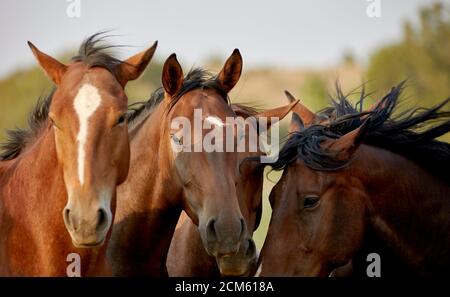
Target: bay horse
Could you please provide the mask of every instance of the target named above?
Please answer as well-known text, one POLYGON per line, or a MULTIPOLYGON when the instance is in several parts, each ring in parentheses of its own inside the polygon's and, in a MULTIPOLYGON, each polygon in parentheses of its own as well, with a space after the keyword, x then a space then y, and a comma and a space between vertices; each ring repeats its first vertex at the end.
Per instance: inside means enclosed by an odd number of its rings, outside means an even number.
POLYGON ((351 263, 366 274, 367 256, 371 253, 379 253, 381 260, 381 276, 418 275, 423 276, 448 275, 450 266, 450 216, 450 181, 448 173, 450 162, 450 144, 434 139, 450 131, 450 112, 442 110, 449 99, 430 109, 416 109, 395 114, 399 101, 402 85, 393 88, 370 112, 354 113, 353 109, 346 115, 329 119, 329 124, 295 125, 301 129, 294 132, 281 150, 279 160, 271 166, 277 170, 284 169, 282 177, 269 195, 273 211, 267 236, 259 260, 258 276, 327 276, 344 265, 351 263))
POLYGON ((81 46, 78 55, 67 66, 37 49, 33 44, 29 45, 39 64, 57 87, 46 99, 40 101, 29 119, 30 130, 9 131, 9 141, 2 146, 0 172, 0 276, 67 276, 68 255, 74 253, 79 255, 80 275, 103 275, 109 273, 105 255, 106 248, 105 243, 108 239, 114 215, 116 200, 116 187, 126 179, 129 166, 129 147, 126 117, 128 99, 124 91, 126 83, 139 77, 151 59, 157 44, 123 62, 104 51, 112 46, 104 44, 105 35, 99 32, 86 39, 81 46))
MULTIPOLYGON (((256 248, 253 241, 249 241, 250 248, 246 249, 240 249, 238 253, 234 256, 223 259, 217 259, 208 255, 203 247, 200 235, 196 227, 185 213, 183 212, 178 222, 173 236, 168 254, 167 265, 169 276, 188 277, 194 276, 198 277, 229 276, 247 276, 252 275, 255 271, 258 253, 254 253, 256 248)), ((262 195, 264 166, 260 166, 259 162, 247 162, 247 160, 257 157, 264 153, 259 150, 254 152, 246 150, 243 152, 239 152, 239 174, 236 188, 240 209, 247 224, 247 228, 252 235, 259 225, 262 213, 262 195)), ((253 116, 257 116, 258 112, 254 109, 248 106, 241 104, 230 104, 237 117, 247 119, 253 116)), ((246 141, 252 140, 248 137, 251 133, 246 133, 246 141)), ((274 110, 268 111, 267 112, 274 114, 274 110)), ((254 129, 254 126, 250 126, 249 129, 254 129)), ((290 103, 295 103, 295 99, 290 103)))
MULTIPOLYGON (((130 140, 131 154, 130 173, 126 182, 119 187, 117 213, 108 254, 113 264, 114 275, 150 275, 163 276, 167 275, 166 260, 172 237, 182 209, 198 228, 203 247, 209 255, 217 258, 219 263, 227 263, 227 259, 240 251, 247 257, 254 258, 255 249, 245 221, 240 210, 236 187, 239 160, 237 152, 196 150, 195 145, 203 143, 207 136, 195 141, 195 121, 210 125, 201 131, 209 132, 213 129, 226 130, 226 118, 237 116, 229 104, 227 94, 239 80, 242 69, 242 57, 236 48, 216 77, 200 69, 191 70, 185 78, 175 54, 171 55, 164 64, 162 75, 163 88, 156 91, 150 100, 131 114, 130 140), (187 119, 189 123, 194 123, 188 130, 193 135, 185 138, 173 124, 180 118, 187 119), (189 147, 190 152, 184 150, 174 151, 173 146, 189 147), (201 117, 195 114, 201 110, 201 117)), ((257 116, 275 117, 289 112, 292 104, 272 113, 263 113, 257 116)), ((246 272, 248 267, 238 269, 246 272)), ((226 141, 218 145, 226 145, 226 141)))

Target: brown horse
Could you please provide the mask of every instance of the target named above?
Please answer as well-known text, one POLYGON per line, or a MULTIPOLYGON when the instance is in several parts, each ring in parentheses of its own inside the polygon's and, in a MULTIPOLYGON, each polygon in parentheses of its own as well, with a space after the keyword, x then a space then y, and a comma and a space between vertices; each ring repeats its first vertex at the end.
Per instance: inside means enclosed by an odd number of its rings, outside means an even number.
POLYGON ((353 108, 348 114, 330 120, 328 125, 308 125, 292 135, 281 151, 279 161, 271 165, 275 169, 285 169, 281 179, 271 192, 270 199, 273 211, 268 233, 261 255, 257 275, 310 276, 327 276, 335 269, 352 261, 358 263, 357 268, 365 273, 368 265, 367 256, 371 253, 379 253, 381 260, 381 275, 404 273, 419 275, 448 275, 450 266, 450 216, 450 182, 448 172, 450 164, 450 145, 434 139, 450 130, 450 113, 441 111, 448 100, 431 109, 421 109, 403 113, 396 117, 392 116, 398 103, 401 87, 394 88, 370 113, 354 113, 353 108))
MULTIPOLYGON (((166 262, 167 254, 174 230, 183 209, 198 228, 203 245, 208 254, 217 258, 219 263, 226 263, 228 258, 240 250, 245 255, 254 259, 255 249, 240 209, 235 185, 238 180, 239 157, 237 152, 229 152, 225 150, 228 141, 215 141, 221 150, 208 151, 201 148, 196 150, 196 145, 204 143, 210 132, 217 129, 225 135, 227 127, 226 118, 233 118, 237 116, 228 103, 228 93, 239 80, 242 67, 242 59, 239 51, 235 50, 216 77, 210 76, 204 70, 194 69, 184 79, 181 67, 173 53, 164 64, 162 76, 163 89, 156 91, 152 98, 132 115, 132 124, 130 132, 131 162, 129 178, 119 189, 119 195, 116 219, 108 254, 113 264, 114 273, 118 275, 167 275, 166 262), (178 119, 187 119, 188 123, 195 123, 187 129, 191 136, 182 136, 177 124, 178 119), (196 123, 206 127, 200 130, 207 135, 196 140, 196 123), (186 148, 190 150, 175 150, 173 146, 186 148)), ((292 104, 273 114, 263 114, 262 116, 278 116, 289 112, 292 104)), ((248 267, 238 269, 246 272, 248 267)))
MULTIPOLYGON (((204 277, 213 276, 246 276, 254 273, 257 259, 257 255, 253 241, 249 241, 250 248, 242 249, 234 256, 223 259, 219 258, 217 260, 207 254, 203 246, 200 235, 196 227, 185 213, 183 212, 178 222, 170 247, 167 260, 167 268, 170 276, 200 276, 204 277)), ((251 162, 246 160, 257 158, 263 153, 259 150, 254 152, 247 150, 239 153, 240 166, 238 179, 236 187, 240 208, 247 225, 247 229, 252 233, 258 228, 262 212, 262 197, 263 177, 264 167, 255 161, 251 162)), ((232 104, 231 107, 238 117, 247 118, 259 115, 255 110, 243 105, 237 104, 232 104)), ((265 112, 275 114, 276 110, 269 110, 265 112)), ((249 137, 250 133, 246 133, 246 141, 250 141, 249 137)), ((252 125, 249 129, 255 129, 252 125)), ((291 103, 297 102, 294 99, 291 103)))
POLYGON ((40 51, 29 42, 31 48, 40 65, 56 85, 55 91, 37 106, 30 118, 30 130, 19 130, 10 132, 10 141, 3 145, 0 167, 0 275, 65 276, 68 263, 68 255, 74 253, 79 255, 81 275, 108 274, 105 255, 106 249, 104 243, 109 236, 115 210, 116 198, 116 187, 126 179, 129 165, 129 146, 126 120, 127 100, 124 89, 127 82, 137 78, 148 64, 156 48, 156 42, 153 47, 122 62, 106 53, 104 49, 110 47, 101 42, 105 35, 94 34, 82 44, 78 55, 71 64, 65 65, 40 51))

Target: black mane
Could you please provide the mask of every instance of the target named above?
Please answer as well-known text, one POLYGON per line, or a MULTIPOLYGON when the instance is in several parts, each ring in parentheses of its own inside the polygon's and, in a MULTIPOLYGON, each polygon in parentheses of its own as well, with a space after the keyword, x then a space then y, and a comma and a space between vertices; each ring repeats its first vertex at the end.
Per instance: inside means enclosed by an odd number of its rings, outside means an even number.
MULTIPOLYGON (((30 142, 34 140, 41 130, 41 128, 48 119, 48 114, 54 90, 45 98, 39 98, 37 103, 33 110, 28 117, 28 129, 7 130, 7 142, 0 144, 0 160, 10 160, 16 158, 30 142)), ((121 47, 116 45, 108 45, 103 41, 110 36, 105 34, 107 32, 99 32, 87 38, 80 46, 78 54, 72 58, 72 62, 82 62, 88 67, 101 67, 106 69, 116 76, 117 72, 117 66, 122 62, 109 52, 112 48, 121 47)))
MULTIPOLYGON (((169 106, 169 110, 173 108, 178 101, 187 93, 198 88, 203 88, 212 89, 218 92, 221 97, 229 104, 229 99, 226 91, 225 91, 217 80, 216 76, 214 76, 209 72, 201 68, 194 68, 185 76, 182 87, 180 89, 171 99, 169 106)), ((160 87, 153 93, 148 101, 135 103, 129 106, 130 111, 128 114, 128 121, 132 126, 135 125, 146 118, 153 110, 157 106, 161 103, 164 98, 164 91, 162 87, 160 87)))
POLYGON ((49 109, 52 100, 54 89, 50 94, 45 97, 40 97, 37 102, 33 110, 29 115, 27 120, 29 128, 27 129, 22 129, 18 128, 14 130, 7 130, 7 141, 0 145, 0 161, 7 160, 11 160, 15 158, 20 155, 23 150, 39 133, 43 124, 47 121, 49 109))
MULTIPOLYGON (((403 83, 391 89, 376 108, 368 114, 369 120, 363 143, 386 149, 408 158, 437 176, 443 178, 446 182, 450 182, 448 171, 450 164, 450 144, 434 139, 450 131, 450 112, 441 110, 449 102, 450 98, 431 108, 419 108, 407 110, 395 116, 393 114, 400 102, 399 98, 403 87, 403 83)), ((302 131, 293 133, 280 151, 278 161, 270 165, 274 169, 279 170, 283 169, 298 158, 304 161, 307 166, 315 170, 328 171, 335 171, 347 166, 351 160, 338 161, 335 157, 335 153, 323 149, 321 143, 327 139, 335 139, 359 127, 365 121, 362 117, 365 113, 359 109, 351 107, 345 96, 339 96, 338 101, 342 106, 348 106, 340 110, 345 112, 334 118, 330 117, 331 121, 330 126, 314 125, 306 128, 302 131)), ((357 104, 362 106, 361 98, 357 104)))
POLYGON ((105 68, 110 72, 117 78, 117 67, 124 62, 114 56, 111 51, 116 48, 123 46, 119 45, 112 45, 105 42, 105 40, 112 36, 105 34, 108 32, 99 32, 85 39, 80 47, 77 55, 72 58, 72 62, 81 62, 85 64, 88 68, 97 67, 105 68))

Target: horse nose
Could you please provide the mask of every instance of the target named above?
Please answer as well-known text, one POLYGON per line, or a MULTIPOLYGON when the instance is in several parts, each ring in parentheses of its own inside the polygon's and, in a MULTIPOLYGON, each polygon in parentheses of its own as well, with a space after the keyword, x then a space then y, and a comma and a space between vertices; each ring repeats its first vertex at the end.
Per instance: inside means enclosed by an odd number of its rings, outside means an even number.
POLYGON ((206 231, 207 241, 210 242, 216 242, 217 240, 217 234, 215 228, 215 219, 210 219, 208 223, 207 222, 206 231))
MULTIPOLYGON (((64 221, 66 225, 69 229, 74 231, 78 231, 80 227, 80 219, 75 215, 73 213, 70 208, 66 207, 64 210, 63 215, 64 221)), ((99 208, 97 212, 97 214, 95 222, 95 228, 97 232, 101 232, 102 231, 107 227, 108 223, 108 218, 107 211, 103 208, 99 208)))
POLYGON ((75 247, 84 248, 102 245, 107 235, 112 222, 112 214, 108 208, 104 208, 101 204, 93 207, 89 203, 83 204, 79 203, 74 205, 70 204, 66 205, 62 213, 65 226, 70 236, 75 247), (91 206, 91 208, 87 207, 91 206))
POLYGON ((67 207, 64 210, 63 215, 64 221, 66 225, 70 230, 77 231, 79 227, 78 222, 71 214, 71 209, 67 207))
POLYGON ((108 223, 107 217, 107 213, 105 209, 104 208, 100 208, 97 213, 97 224, 96 229, 97 231, 101 231, 107 227, 108 223))
POLYGON ((239 241, 241 242, 244 236, 245 236, 246 230, 246 224, 244 219, 242 218, 244 217, 240 217, 240 228, 239 241))
POLYGON ((218 246, 217 253, 224 255, 229 254, 235 254, 239 248, 239 244, 245 235, 246 226, 245 221, 241 216, 237 223, 232 221, 227 220, 222 222, 217 220, 216 218, 211 218, 208 222, 206 226, 206 236, 207 242, 211 244, 215 244, 218 246))

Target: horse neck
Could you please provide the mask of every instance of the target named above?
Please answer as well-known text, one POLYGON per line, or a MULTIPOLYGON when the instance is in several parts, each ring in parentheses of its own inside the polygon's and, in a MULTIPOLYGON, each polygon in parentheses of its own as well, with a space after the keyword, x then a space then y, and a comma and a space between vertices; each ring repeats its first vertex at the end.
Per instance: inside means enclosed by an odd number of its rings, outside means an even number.
POLYGON ((3 161, 0 161, 0 180, 2 179, 3 175, 6 170, 6 168, 7 168, 14 162, 11 160, 7 160, 3 161))
POLYGON ((43 130, 31 144, 15 159, 8 162, 8 167, 4 169, 4 173, 5 183, 7 183, 13 188, 18 185, 22 185, 16 188, 12 194, 12 198, 13 205, 19 208, 23 207, 17 200, 25 199, 24 203, 36 205, 42 205, 41 194, 46 196, 46 203, 51 203, 55 206, 64 205, 66 195, 48 195, 48 193, 43 193, 42 189, 51 187, 53 188, 64 189, 64 183, 62 177, 62 171, 57 160, 54 136, 52 130, 43 130))
MULTIPOLYGON (((119 187, 119 195, 127 193, 126 195, 134 193, 135 198, 132 203, 136 203, 134 210, 140 210, 154 207, 156 203, 172 202, 173 196, 174 186, 171 163, 169 156, 170 151, 165 142, 164 127, 166 106, 163 102, 156 107, 154 111, 150 114, 130 132, 130 148, 131 152, 130 161, 130 171, 126 181, 123 185, 119 187)), ((158 207, 170 207, 169 203, 168 205, 158 205, 158 207)), ((173 201, 172 205, 179 201, 173 201)))
POLYGON ((380 240, 384 241, 394 252, 401 256, 411 269, 418 268, 427 264, 434 265, 433 261, 448 262, 450 258, 443 259, 439 257, 448 252, 438 249, 442 248, 447 249, 450 243, 448 235, 450 224, 448 213, 450 213, 450 186, 443 181, 417 165, 412 161, 392 152, 382 149, 362 145, 360 154, 355 163, 361 162, 359 176, 363 176, 362 180, 369 197, 368 206, 370 216, 371 228, 380 240), (432 244, 431 240, 445 241, 445 244, 432 244))
POLYGON ((0 253, 6 246, 13 247, 13 251, 7 252, 8 257, 4 263, 7 270, 6 275, 64 275, 65 271, 65 258, 63 246, 68 246, 71 242, 64 225, 61 213, 64 206, 64 200, 66 196, 61 172, 57 160, 53 134, 47 130, 43 130, 32 143, 27 146, 16 159, 8 161, 9 165, 4 171, 3 182, 0 188, 0 196, 2 200, 4 209, 0 220, 0 236, 5 239, 5 245, 0 245, 0 253), (37 265, 24 265, 21 259, 37 265), (67 234, 67 238, 61 236, 60 234, 67 234), (28 245, 23 245, 22 241, 26 241, 28 245), (49 242, 55 243, 49 246, 49 242))
POLYGON ((177 189, 176 184, 171 176, 168 154, 170 151, 162 148, 163 138, 163 129, 162 124, 165 118, 165 104, 161 103, 157 108, 130 131, 130 170, 126 181, 118 187, 118 193, 117 206, 114 227, 108 253, 113 265, 113 274, 118 275, 137 275, 142 274, 158 276, 167 275, 165 261, 173 233, 182 207, 179 198, 182 189, 177 189))

